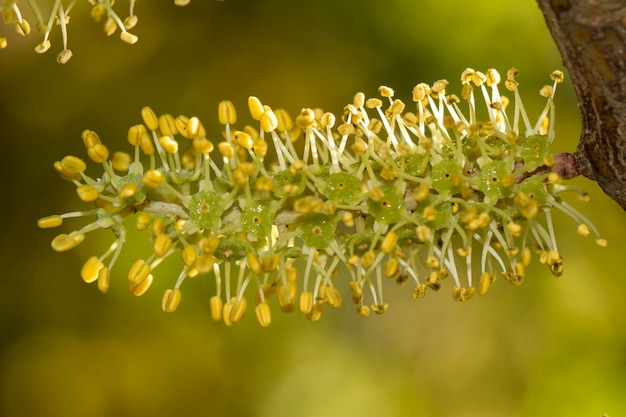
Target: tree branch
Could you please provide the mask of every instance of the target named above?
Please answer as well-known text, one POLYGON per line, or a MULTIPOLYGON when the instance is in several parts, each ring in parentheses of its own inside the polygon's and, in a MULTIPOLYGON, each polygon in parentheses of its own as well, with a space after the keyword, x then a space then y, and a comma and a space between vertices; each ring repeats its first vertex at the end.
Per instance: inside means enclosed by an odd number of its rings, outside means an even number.
POLYGON ((578 148, 574 156, 580 174, 596 181, 605 192, 626 210, 626 5, 624 0, 536 0, 544 15, 548 27, 562 56, 564 65, 568 70, 577 94, 582 118, 582 132, 578 148))

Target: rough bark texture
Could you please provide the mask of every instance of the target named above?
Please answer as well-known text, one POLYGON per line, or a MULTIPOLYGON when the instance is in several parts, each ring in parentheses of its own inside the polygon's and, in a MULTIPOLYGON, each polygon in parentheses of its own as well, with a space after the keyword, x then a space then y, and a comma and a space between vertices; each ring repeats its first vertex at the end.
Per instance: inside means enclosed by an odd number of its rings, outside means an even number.
POLYGON ((626 0, 537 0, 576 90, 582 117, 582 133, 577 151, 574 155, 579 173, 597 182, 605 192, 626 210, 626 0))

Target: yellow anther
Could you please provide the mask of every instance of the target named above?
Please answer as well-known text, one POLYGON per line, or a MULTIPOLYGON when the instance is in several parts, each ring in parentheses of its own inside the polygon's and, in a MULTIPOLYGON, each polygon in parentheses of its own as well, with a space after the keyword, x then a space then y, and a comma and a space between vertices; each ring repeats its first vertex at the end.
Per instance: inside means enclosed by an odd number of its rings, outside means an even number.
POLYGON ((215 259, 213 255, 209 254, 203 254, 196 257, 195 267, 201 275, 202 274, 209 273, 212 269, 215 263, 215 259))
POLYGON ((144 154, 149 156, 154 155, 155 151, 153 143, 148 134, 144 134, 141 139, 140 146, 141 149, 144 154))
POLYGON ((424 225, 420 225, 416 227, 416 232, 418 239, 420 242, 424 242, 431 241, 432 237, 432 230, 426 226, 424 225))
POLYGON ((103 4, 97 3, 91 8, 90 15, 94 21, 98 22, 102 21, 101 20, 104 16, 106 12, 106 9, 103 4))
POLYGON ((211 318, 215 321, 220 321, 222 318, 222 313, 224 309, 224 304, 222 298, 217 295, 215 295, 210 298, 210 304, 209 302, 210 308, 211 318))
POLYGON ((501 185, 504 187, 511 187, 514 183, 515 182, 515 178, 514 174, 510 173, 508 173, 504 175, 501 180, 501 185))
POLYGON ((386 312, 388 308, 388 303, 379 303, 377 304, 373 304, 370 306, 373 311, 377 314, 382 314, 386 312))
POLYGON ((362 263, 364 268, 368 268, 372 265, 376 258, 376 253, 372 250, 370 250, 363 255, 362 259, 362 263))
POLYGON ((82 132, 81 137, 83 141, 85 148, 88 149, 97 144, 98 144, 102 143, 97 133, 94 131, 87 129, 82 132))
POLYGON ((271 322, 271 311, 269 306, 267 302, 263 302, 258 304, 255 308, 255 313, 258 323, 263 327, 268 327, 271 322))
POLYGON ((340 307, 342 303, 342 299, 341 294, 338 289, 330 286, 326 286, 324 293, 326 300, 327 301, 329 306, 333 308, 338 308, 340 307))
POLYGON ((137 15, 133 15, 125 18, 123 22, 124 26, 127 30, 129 30, 135 27, 138 22, 138 18, 137 15))
POLYGON ((376 98, 369 98, 371 99, 367 99, 365 105, 366 107, 371 109, 381 107, 383 103, 382 102, 380 99, 376 98))
POLYGON ((159 126, 159 122, 157 117, 153 110, 147 106, 142 108, 141 115, 145 125, 148 129, 152 131, 156 131, 159 126))
POLYGON ((291 312, 295 308, 297 292, 297 287, 295 282, 288 281, 288 282, 279 286, 278 293, 278 300, 280 308, 284 312, 291 312))
POLYGON ((150 265, 143 260, 139 259, 134 263, 129 272, 128 277, 129 281, 136 284, 142 281, 150 275, 151 269, 150 265))
POLYGON ((129 285, 129 289, 132 294, 136 296, 140 296, 144 294, 148 290, 151 285, 153 281, 153 275, 149 274, 141 281, 136 283, 132 281, 129 285))
POLYGON ((436 219, 437 213, 436 209, 431 206, 429 206, 424 208, 423 214, 423 218, 427 221, 433 221, 436 219))
POLYGON ((435 94, 445 94, 445 89, 449 83, 448 82, 448 81, 444 79, 434 82, 431 88, 431 92, 435 94))
POLYGON ((440 266, 439 260, 435 257, 431 255, 427 257, 426 263, 428 267, 434 269, 439 268, 439 264, 440 266))
POLYGON ((182 255, 183 263, 188 267, 192 266, 195 262, 197 257, 197 251, 195 246, 191 245, 186 245, 182 251, 182 255))
POLYGON ((308 291, 304 291, 300 293, 299 302, 299 308, 302 314, 306 315, 311 313, 313 311, 314 303, 313 293, 308 291))
POLYGON ((398 271, 399 267, 398 269, 399 264, 397 258, 391 258, 386 262, 384 272, 385 276, 388 278, 395 276, 398 271))
POLYGON ((461 74, 461 80, 462 84, 466 84, 470 82, 471 80, 472 75, 474 74, 475 70, 471 68, 466 68, 461 74))
POLYGON ((488 291, 493 281, 493 279, 489 273, 484 271, 480 278, 479 282, 478 291, 479 295, 485 295, 488 291))
POLYGON ((192 136, 190 137, 206 137, 206 131, 203 125, 198 118, 194 116, 190 118, 187 127, 187 134, 192 136))
MULTIPOLYGON (((50 46, 50 42, 48 40, 47 42, 47 46, 44 41, 38 45, 35 49, 36 52, 41 53, 42 53, 48 50, 50 46), (38 49, 41 44, 41 49, 40 47, 41 52, 38 49)), ((6 37, 0 37, 0 49, 5 49, 8 45, 8 43, 6 37)))
POLYGON ((58 54, 56 59, 59 64, 65 64, 71 59, 72 55, 72 51, 68 49, 64 49, 58 54))
POLYGON ((71 175, 81 173, 86 170, 86 165, 84 161, 77 157, 70 155, 64 157, 61 161, 61 166, 65 172, 71 175))
POLYGON ((205 237, 200 240, 198 244, 201 251, 205 254, 213 254, 219 245, 220 241, 217 237, 207 238, 205 237))
POLYGON ((521 225, 518 224, 512 221, 508 223, 507 224, 507 229, 512 236, 517 237, 521 236, 522 229, 521 225))
POLYGON ((150 215, 146 213, 143 213, 138 216, 137 220, 136 229, 137 231, 141 231, 146 230, 152 221, 152 219, 150 215))
POLYGON ((263 191, 272 191, 274 188, 274 182, 271 178, 265 177, 260 177, 256 180, 255 184, 255 188, 258 190, 263 191))
POLYGON ((527 247, 526 247, 522 250, 521 255, 521 261, 524 266, 526 266, 530 265, 532 255, 530 249, 527 247))
POLYGON ((218 105, 218 119, 219 123, 223 125, 230 124, 235 124, 237 119, 236 110, 233 103, 228 100, 222 100, 218 105))
POLYGON ((150 188, 157 188, 163 181, 164 177, 161 171, 155 170, 149 170, 144 173, 142 180, 142 184, 150 188))
POLYGON ((194 139, 193 138, 192 146, 193 144, 193 149, 198 152, 203 154, 207 154, 213 151, 214 147, 213 143, 205 138, 201 138, 199 137, 194 139))
POLYGON ((254 144, 254 142, 250 136, 246 132, 240 131, 235 131, 234 134, 235 141, 241 146, 249 150, 253 148, 254 144))
POLYGON ((19 34, 23 36, 28 36, 30 33, 31 29, 29 24, 26 19, 22 19, 21 21, 16 23, 16 29, 19 34))
POLYGON ((223 157, 230 159, 234 156, 234 150, 232 146, 227 142, 221 142, 218 144, 218 148, 223 157))
POLYGON ((539 210, 539 206, 536 200, 532 199, 524 193, 519 193, 514 199, 514 201, 519 208, 520 212, 525 218, 530 219, 534 218, 538 214, 539 210))
POLYGON ((434 290, 439 290, 439 289, 441 285, 439 282, 438 273, 434 271, 429 274, 429 275, 426 281, 426 285, 430 288, 434 290))
POLYGON ((416 201, 419 202, 424 201, 430 194, 430 188, 428 184, 426 183, 421 183, 420 185, 413 190, 412 198, 416 201))
POLYGON ((468 257, 471 253, 471 247, 469 248, 458 248, 457 251, 458 255, 465 258, 466 257, 468 257))
POLYGON ((159 130, 162 136, 167 136, 175 135, 179 132, 176 125, 176 121, 172 115, 168 114, 164 114, 159 116, 158 120, 159 124, 159 130))
POLYGON ((242 319, 245 314, 247 310, 247 302, 246 298, 237 299, 231 300, 232 304, 232 309, 229 316, 231 322, 234 324, 238 322, 242 319))
POLYGON ((135 44, 138 40, 138 36, 135 35, 127 31, 120 32, 120 36, 121 40, 129 44, 135 44))
POLYGON ((163 136, 159 138, 159 143, 167 153, 172 154, 177 153, 178 151, 178 142, 171 137, 169 136, 163 136))
POLYGON ((358 304, 362 302, 363 298, 363 292, 362 287, 360 283, 356 281, 351 281, 349 286, 350 286, 352 301, 356 304, 358 304))
POLYGON ((467 288, 464 288, 461 290, 460 299, 459 301, 466 301, 470 299, 474 296, 476 292, 475 288, 471 287, 467 288))
POLYGON ((400 100, 399 99, 395 99, 390 106, 388 110, 391 114, 396 115, 402 114, 405 108, 405 104, 400 100))
POLYGON ((86 150, 90 159, 96 163, 101 163, 105 162, 108 158, 109 154, 108 148, 104 145, 100 143, 98 143, 86 150))
POLYGON ((127 172, 132 161, 131 157, 128 153, 124 152, 118 152, 120 151, 114 153, 111 160, 111 164, 114 170, 121 172, 127 172))
POLYGON ((97 189, 93 185, 89 184, 85 184, 76 188, 77 194, 82 201, 89 202, 96 201, 99 197, 99 193, 97 189))
POLYGON ((131 198, 136 195, 136 194, 139 189, 139 188, 138 184, 132 182, 125 185, 120 189, 118 193, 118 197, 123 200, 125 200, 131 198))
POLYGON ((392 252, 396 245, 398 239, 397 234, 393 231, 389 231, 385 236, 382 241, 381 245, 381 249, 384 253, 388 254, 392 252))
POLYGON ((63 219, 61 216, 57 215, 50 215, 52 216, 47 216, 39 219, 37 222, 38 227, 41 228, 53 228, 59 226, 63 223, 63 219))
POLYGON ((452 298, 456 301, 461 301, 462 289, 462 288, 454 286, 452 290, 452 298))
POLYGON ((314 110, 309 108, 303 108, 300 113, 296 118, 296 124, 299 128, 304 129, 310 128, 314 126, 316 118, 314 110))
POLYGON ((382 200, 384 197, 384 191, 381 186, 377 186, 370 189, 368 194, 370 198, 374 201, 378 202, 382 200))
POLYGON ((327 112, 322 115, 322 116, 320 120, 321 125, 324 127, 330 128, 334 127, 336 120, 334 114, 327 112))
POLYGON ((293 121, 291 117, 287 111, 283 109, 276 109, 274 113, 275 113, 278 122, 277 126, 277 130, 281 131, 285 131, 289 132, 294 128, 293 121))
POLYGON ((114 33, 115 33, 117 29, 117 25, 113 17, 109 17, 105 22, 104 27, 105 35, 110 36, 114 33))
POLYGON ((188 123, 189 123, 189 119, 188 117, 183 115, 178 115, 174 120, 175 129, 178 133, 179 134, 188 139, 193 139, 193 136, 189 135, 187 131, 188 123))
POLYGON ((310 199, 306 198, 300 198, 296 200, 295 200, 293 204, 293 208, 295 213, 302 214, 306 214, 312 211, 312 203, 310 199))
POLYGON ((378 88, 379 94, 383 97, 390 98, 394 96, 394 91, 392 88, 385 86, 381 86, 378 88))
POLYGON ((258 98, 254 96, 250 96, 248 99, 248 104, 249 110, 253 119, 256 120, 260 120, 265 110, 261 102, 258 98))
POLYGON ((360 92, 356 93, 353 99, 353 103, 352 103, 355 108, 359 108, 363 107, 365 101, 365 97, 364 93, 360 92))
POLYGON ((289 282, 296 283, 297 279, 297 269, 293 267, 286 267, 285 270, 288 283, 289 282))
POLYGON ((356 310, 358 315, 361 317, 365 318, 369 316, 370 311, 369 307, 364 305, 360 305, 359 307, 358 305, 356 310))
POLYGON ((564 76, 563 72, 559 70, 555 70, 550 74, 550 78, 558 83, 562 83, 564 80, 564 76))
POLYGON ((553 95, 553 90, 552 86, 546 85, 545 85, 540 89, 539 93, 542 97, 547 98, 548 98, 553 95))
MULTIPOLYGON (((127 136, 128 141, 131 145, 136 146, 140 145, 142 137, 147 133, 145 126, 141 124, 138 125, 130 126, 127 136)), ((84 144, 89 148, 88 144, 86 143, 84 144)))
POLYGON ((51 245, 52 249, 58 252, 63 252, 72 249, 80 244, 84 239, 84 234, 75 235, 69 234, 59 234, 52 240, 51 245))
POLYGON ((251 272, 255 274, 260 274, 261 272, 261 267, 260 263, 256 254, 252 252, 248 252, 246 255, 246 258, 248 266, 251 272))
POLYGON ((322 309, 322 305, 319 303, 315 303, 317 304, 314 304, 310 312, 311 313, 306 314, 305 317, 312 322, 320 320, 321 317, 323 312, 322 309))
POLYGON ((268 148, 267 142, 263 139, 259 137, 258 137, 254 139, 253 144, 254 142, 253 147, 255 155, 261 159, 262 159, 266 156, 268 148))
POLYGON ((99 272, 97 280, 97 285, 98 289, 101 293, 106 294, 108 291, 110 283, 110 272, 109 268, 105 267, 103 267, 99 272))
POLYGON ((519 83, 513 79, 507 79, 505 82, 505 86, 507 90, 512 91, 513 91, 517 90, 519 83))
POLYGON ((161 257, 165 255, 172 246, 172 240, 167 234, 163 233, 158 235, 155 239, 153 244, 154 252, 157 257, 161 257))
POLYGON ((488 69, 486 75, 486 82, 488 86, 491 86, 496 85, 500 83, 501 79, 500 75, 497 70, 493 69, 488 69))
POLYGON ((181 293, 180 289, 176 288, 174 289, 167 289, 164 294, 162 301, 162 310, 167 313, 172 313, 176 311, 181 301, 181 293))
POLYGON ((425 295, 427 286, 424 284, 417 284, 413 292, 412 297, 416 299, 419 298, 423 298, 425 295))
POLYGON ((356 131, 355 127, 351 124, 345 123, 346 124, 342 124, 337 127, 337 130, 340 135, 354 135, 356 131))
POLYGON ((221 316, 225 325, 229 327, 232 327, 235 323, 232 322, 230 318, 231 313, 232 313, 234 298, 229 301, 223 304, 222 314, 221 316))
POLYGON ((83 280, 87 283, 91 283, 97 280, 100 271, 103 267, 104 269, 104 265, 96 256, 92 256, 86 261, 81 270, 81 276, 83 280))

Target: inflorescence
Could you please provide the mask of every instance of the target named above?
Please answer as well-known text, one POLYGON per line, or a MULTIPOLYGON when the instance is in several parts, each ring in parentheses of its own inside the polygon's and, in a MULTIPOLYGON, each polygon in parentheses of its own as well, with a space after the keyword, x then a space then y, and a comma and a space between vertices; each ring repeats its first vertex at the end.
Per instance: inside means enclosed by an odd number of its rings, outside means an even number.
MULTIPOLYGON (((57 61, 63 64, 67 63, 72 56, 72 52, 68 47, 68 27, 70 20, 70 12, 75 5, 76 0, 67 1, 65 6, 61 0, 55 0, 47 18, 45 18, 35 0, 27 0, 26 2, 35 19, 36 29, 43 34, 43 39, 35 48, 36 53, 46 53, 52 45, 49 39, 53 26, 60 26, 62 35, 63 49, 57 56, 57 61)), ((91 6, 91 16, 95 22, 103 23, 103 29, 107 36, 115 34, 119 28, 121 40, 131 45, 138 41, 138 37, 129 31, 138 24, 138 18, 134 11, 136 0, 129 0, 128 17, 122 18, 114 9, 115 0, 86 0, 91 6)), ((0 0, 0 11, 5 24, 14 25, 18 33, 22 36, 28 36, 32 30, 30 24, 24 17, 18 5, 18 0, 0 0)), ((0 50, 7 47, 8 42, 6 37, 0 35, 0 50)), ((179 6, 186 6, 191 0, 175 0, 175 4, 179 6)))
POLYGON ((564 265, 557 247, 551 212, 554 208, 570 216, 583 236, 594 234, 598 245, 606 245, 593 224, 560 197, 563 191, 574 191, 584 200, 587 194, 563 184, 558 174, 550 170, 555 158, 548 151, 554 137, 554 92, 564 75, 558 70, 551 74, 552 83, 539 92, 548 101, 535 123, 530 121, 518 92, 517 69, 508 70, 504 86, 513 96, 512 103, 499 93, 500 75, 493 68, 484 73, 470 69, 463 71, 461 97, 446 93, 447 81, 416 85, 413 91, 413 112, 387 87, 379 87, 380 98, 368 98, 359 92, 338 121, 333 114, 305 107, 294 121, 285 110, 273 110, 254 97, 248 99, 249 111, 259 127, 246 126, 237 131, 235 106, 228 100, 218 104, 218 119, 223 128, 219 141, 210 140, 198 117, 157 115, 147 106, 141 112, 143 123, 130 127, 127 137, 135 152, 111 154, 95 132, 87 130, 81 135, 90 159, 104 168, 98 179, 87 175, 85 161, 69 155, 53 165, 61 177, 75 184, 80 200, 94 203, 94 209, 40 218, 40 228, 60 226, 68 218, 93 216, 96 220, 76 231, 54 237, 51 246, 60 253, 78 246, 90 231, 110 228, 117 238, 103 255, 89 257, 80 273, 85 282, 96 282, 100 292, 108 292, 111 270, 126 240, 125 217, 136 215, 136 229, 150 232, 153 251, 149 257, 137 260, 128 273, 130 293, 141 296, 150 287, 156 267, 167 258, 179 252, 184 265, 172 288, 164 293, 162 307, 165 312, 175 312, 181 300, 181 287, 186 280, 207 273, 215 282, 215 295, 209 299, 212 318, 233 326, 247 310, 247 292, 255 292, 255 314, 262 327, 271 323, 270 300, 276 297, 279 308, 287 313, 297 307, 310 321, 320 319, 323 306, 339 307, 343 301, 339 288, 348 286, 359 315, 385 312, 384 282, 411 283, 413 298, 422 298, 428 290, 438 290, 445 278, 452 283, 452 298, 465 302, 476 294, 485 295, 498 275, 515 286, 523 283, 526 267, 534 258, 560 277, 564 265), (485 113, 483 122, 476 115, 485 113))

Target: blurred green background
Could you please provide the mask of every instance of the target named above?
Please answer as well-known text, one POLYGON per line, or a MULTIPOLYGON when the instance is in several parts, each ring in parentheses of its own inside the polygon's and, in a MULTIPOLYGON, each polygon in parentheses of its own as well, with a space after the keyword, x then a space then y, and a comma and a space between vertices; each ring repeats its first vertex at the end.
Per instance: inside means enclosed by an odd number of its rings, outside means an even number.
MULTIPOLYGON (((412 86, 446 77, 452 82, 448 90, 459 93, 459 74, 466 67, 504 71, 513 66, 521 69, 520 87, 530 114, 538 114, 542 105, 536 92, 562 64, 534 1, 528 0, 418 2, 409 0, 245 0, 195 0, 186 8, 176 8, 172 1, 137 1, 139 43, 131 46, 104 35, 101 25, 91 22, 87 2, 80 0, 71 13, 69 46, 75 57, 64 67, 54 60, 61 47, 59 28, 52 33, 52 50, 41 56, 32 51, 40 40, 35 32, 23 40, 8 26, 0 26, 0 35, 9 37, 9 48, 0 51, 0 125, 3 235, 0 286, 0 416, 356 416, 575 416, 626 415, 625 234, 626 214, 592 182, 583 178, 573 181, 592 195, 591 203, 572 202, 593 221, 610 243, 605 249, 576 234, 575 224, 559 215, 556 222, 565 271, 561 278, 552 277, 545 267, 531 269, 523 286, 516 288, 499 279, 488 295, 463 304, 453 301, 447 288, 416 302, 407 288, 388 288, 389 312, 361 320, 347 300, 339 311, 326 311, 320 322, 311 323, 298 313, 274 315, 271 327, 261 330, 251 313, 233 329, 211 321, 207 305, 214 288, 202 277, 185 282, 182 305, 174 316, 160 311, 161 293, 175 281, 178 265, 159 267, 152 290, 139 299, 127 292, 126 272, 133 261, 151 251, 145 236, 133 235, 112 275, 111 291, 105 296, 81 281, 79 271, 86 258, 107 248, 111 235, 91 235, 80 247, 67 253, 55 254, 48 244, 59 230, 38 230, 36 218, 83 208, 72 187, 57 176, 51 164, 68 153, 87 158, 79 135, 84 128, 96 130, 111 150, 127 150, 127 127, 140 122, 140 108, 149 104, 159 113, 196 115, 217 136, 217 102, 230 98, 239 109, 239 120, 248 122, 246 99, 253 94, 274 108, 282 107, 294 114, 304 107, 321 107, 338 115, 358 90, 374 96, 379 85, 393 86, 398 97, 410 103, 412 86)), ((571 85, 566 81, 557 92, 557 138, 554 151, 574 151, 580 129, 578 110, 571 85)), ((118 0, 116 8, 123 16, 127 1, 118 0)))

